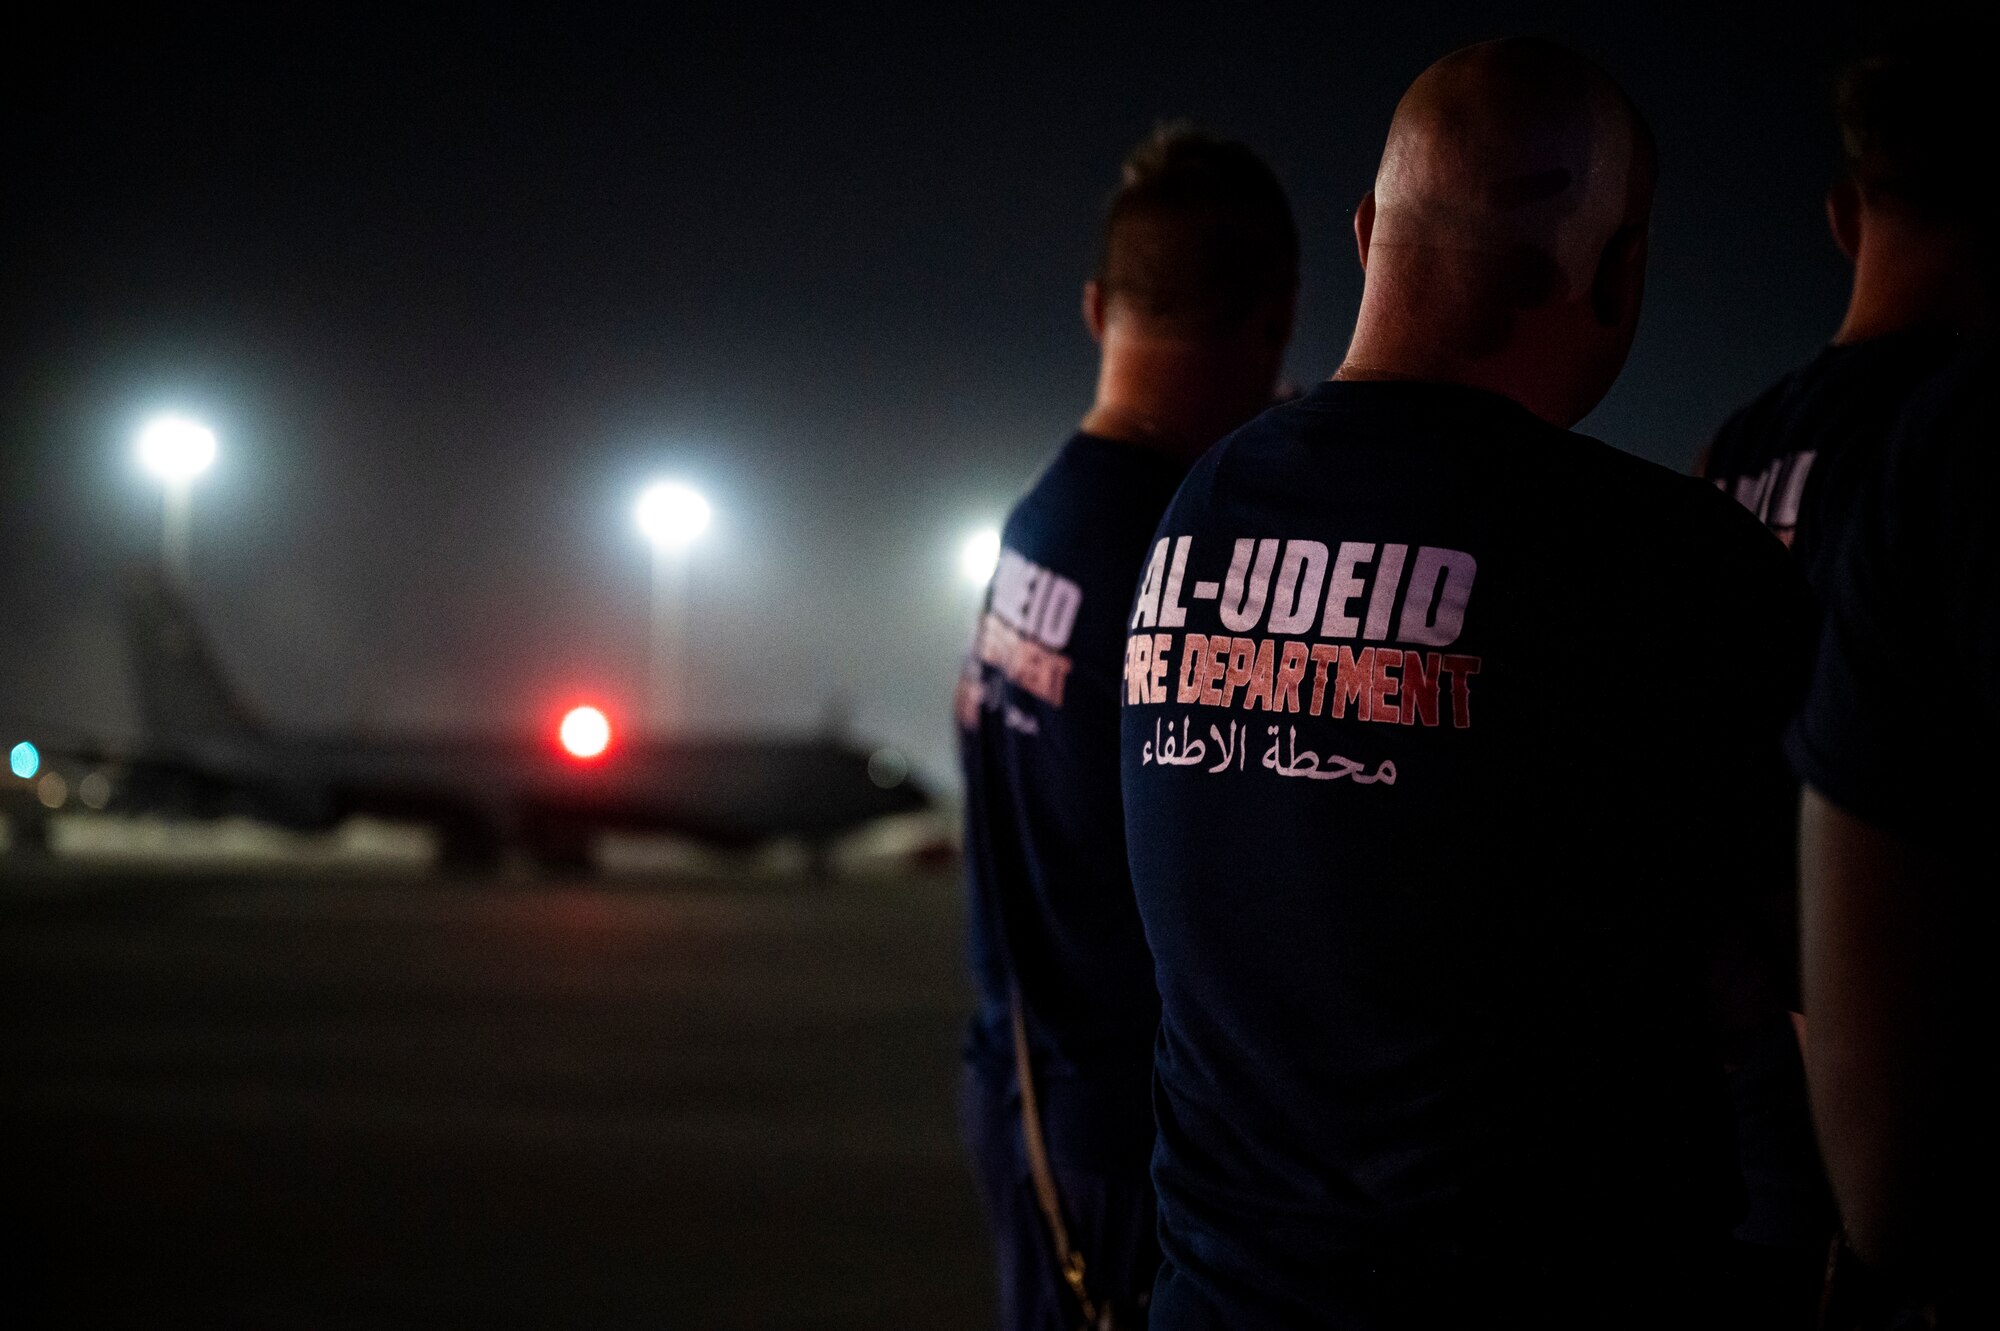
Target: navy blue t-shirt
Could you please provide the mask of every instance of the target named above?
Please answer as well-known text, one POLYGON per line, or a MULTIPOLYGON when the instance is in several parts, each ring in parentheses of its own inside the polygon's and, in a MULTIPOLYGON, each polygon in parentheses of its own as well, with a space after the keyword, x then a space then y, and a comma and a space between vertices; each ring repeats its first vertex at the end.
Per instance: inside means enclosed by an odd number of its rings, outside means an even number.
POLYGON ((1799 557, 1816 592, 1827 580, 1831 554, 1862 492, 1879 470, 1887 433, 1917 387, 1949 361, 1959 342, 1949 330, 1923 328, 1824 348, 1813 360, 1786 375, 1724 423, 1711 444, 1702 475, 1744 505, 1799 557))
MULTIPOLYGON (((1959 341, 1948 329, 1921 328, 1828 347, 1784 377, 1724 423, 1708 450, 1703 475, 1746 507, 1792 550, 1816 593, 1823 595, 1833 576, 1834 553, 1880 469, 1888 433, 1917 387, 1947 361, 1959 341)), ((1789 1020, 1779 1017, 1735 1054, 1731 1077, 1739 1114, 1739 1145, 1751 1203, 1738 1236, 1752 1242, 1798 1250, 1817 1266, 1838 1223, 1810 1122, 1803 1066, 1789 1020)))
POLYGON ((1924 857, 1928 897, 1912 910, 1937 930, 1935 962, 1947 994, 1939 1029, 1918 1040, 1943 1056, 1942 1118, 1925 1133, 1942 1192, 1930 1199, 1940 1223, 1938 1251, 1929 1254, 1939 1281, 1939 1325, 2000 1325, 1986 1215, 2000 1181, 1991 1134, 1986 1045, 1993 1027, 1991 988, 1982 979, 1992 966, 1994 843, 1990 827, 2000 795, 2000 545, 1992 525, 2000 503, 2000 347, 1974 347, 1920 393, 1897 426, 1883 467, 1836 554, 1812 686, 1786 743, 1798 775, 1834 804, 1903 839, 1924 857))
POLYGON ((1643 1269, 1649 1285, 1690 1279, 1675 1258, 1725 1236, 1741 1205, 1727 1101, 1700 976, 1716 919, 1756 896, 1790 891, 1790 784, 1779 743, 1810 653, 1810 594, 1782 547, 1716 489, 1548 425, 1502 396, 1440 384, 1331 382, 1241 428, 1198 462, 1160 524, 1128 622, 1122 766, 1134 884, 1161 985, 1155 1173, 1171 1282, 1192 1286, 1227 1326, 1436 1324, 1463 1315, 1585 1315, 1575 1297, 1643 1269))
POLYGON ((1826 594, 1827 615, 1812 687, 1787 743, 1798 773, 1836 804, 1876 824, 1914 837, 1940 835, 1985 843, 1992 810, 1976 808, 1992 792, 2000 737, 2000 546, 1992 535, 2000 484, 2000 410, 1996 409, 2000 354, 1989 344, 1970 350, 1919 394, 1899 423, 1889 454, 1837 553, 1826 594), (1936 682, 1936 692, 1912 688, 1919 679, 1936 682))
POLYGON ((1069 1084, 1045 1092, 1049 1124, 1052 1152, 1086 1166, 1150 1150, 1149 1069, 1158 1009, 1151 962, 1135 907, 1126 860, 1118 765, 1118 709, 1125 614, 1136 573, 1157 522, 1187 468, 1161 452, 1080 433, 1071 439, 1007 519, 1001 553, 959 694, 973 970, 980 1004, 970 1035, 969 1056, 1003 1079, 1012 1074, 1009 987, 1018 983, 1041 1075, 1069 1084))

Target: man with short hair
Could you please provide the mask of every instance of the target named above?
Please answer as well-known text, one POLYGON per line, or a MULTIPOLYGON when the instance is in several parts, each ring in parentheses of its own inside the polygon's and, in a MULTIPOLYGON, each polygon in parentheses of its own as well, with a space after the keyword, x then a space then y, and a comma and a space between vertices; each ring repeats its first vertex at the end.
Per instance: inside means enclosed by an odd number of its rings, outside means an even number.
POLYGON ((1516 38, 1460 50, 1426 70, 1398 104, 1373 190, 1355 216, 1365 286, 1356 331, 1336 378, 1235 432, 1197 462, 1161 521, 1129 621, 1122 767, 1134 886, 1161 989, 1155 1170, 1165 1260, 1152 1311, 1156 1328, 1621 1327, 1717 1324, 1715 1281, 1741 1199, 1718 1045, 1704 985, 1706 945, 1722 918, 1789 889, 1788 782, 1777 743, 1810 647, 1806 591, 1780 547, 1716 490, 1568 432, 1613 383, 1631 344, 1642 292, 1655 153, 1641 116, 1603 70, 1558 45, 1516 38))
POLYGON ((959 691, 973 967, 980 1003, 967 1039, 966 1112, 971 1141, 999 1252, 1003 1328, 1067 1331, 1108 1311, 1119 1326, 1142 1325, 1159 1258, 1148 1166, 1152 1143, 1151 1058, 1159 1004, 1127 870, 1118 774, 1118 705, 1125 610, 1154 524, 1195 456, 1270 403, 1292 326, 1298 269, 1298 236, 1287 199, 1271 170, 1245 146, 1182 128, 1165 128, 1132 152, 1105 219, 1097 272, 1084 288, 1083 319, 1102 352, 1095 401, 1075 433, 1007 519, 999 562, 959 691))
POLYGON ((1962 333, 1991 318, 1991 173, 1974 167, 1994 117, 1979 104, 1989 97, 1973 55, 1905 49, 1859 61, 1842 75, 1836 97, 1847 175, 1828 192, 1825 209, 1835 241, 1854 267, 1849 304, 1831 344, 1725 423, 1707 453, 1702 474, 1749 509, 1799 555, 1816 590, 1824 582, 1830 552, 1855 506, 1858 491, 1880 468, 1884 436, 1916 386, 1952 359, 1962 333))
MULTIPOLYGON (((1905 44, 1854 63, 1840 78, 1835 97, 1846 172, 1826 197, 1826 214, 1836 243, 1853 265, 1850 303, 1831 343, 1728 420, 1704 455, 1701 473, 1751 511, 1793 551, 1818 597, 1828 595, 1834 553, 1882 465, 1884 440, 1914 391, 1954 355, 1963 332, 1986 321, 1990 300, 1989 173, 1967 169, 1991 134, 1992 118, 1975 45, 1958 54, 1935 43, 1905 44)), ((1760 1302, 1771 1327, 1812 1327, 1817 1317, 1828 1242, 1837 1226, 1806 1110, 1803 1067, 1792 1024, 1782 1015, 1746 1037, 1732 1059, 1731 1079, 1739 1110, 1739 1134, 1750 1204, 1737 1238, 1743 1290, 1760 1302)))

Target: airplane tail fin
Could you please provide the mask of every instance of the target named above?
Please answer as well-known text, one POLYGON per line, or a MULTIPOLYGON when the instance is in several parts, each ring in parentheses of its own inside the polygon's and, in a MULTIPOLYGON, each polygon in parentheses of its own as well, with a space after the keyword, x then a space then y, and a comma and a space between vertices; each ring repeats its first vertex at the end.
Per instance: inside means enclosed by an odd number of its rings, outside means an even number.
POLYGON ((186 601, 157 575, 149 572, 132 578, 126 601, 128 648, 140 718, 149 733, 163 739, 190 740, 251 737, 263 733, 263 726, 230 683, 186 601))

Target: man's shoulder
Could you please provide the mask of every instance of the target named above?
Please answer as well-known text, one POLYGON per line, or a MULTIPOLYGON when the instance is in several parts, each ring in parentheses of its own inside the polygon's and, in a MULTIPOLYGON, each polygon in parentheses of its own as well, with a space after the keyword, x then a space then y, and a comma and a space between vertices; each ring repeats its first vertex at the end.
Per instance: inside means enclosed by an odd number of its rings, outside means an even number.
POLYGON ((1079 579, 1103 573, 1121 583, 1133 576, 1136 563, 1181 479, 1182 469, 1163 456, 1113 441, 1079 433, 1065 442, 1010 511, 1002 530, 1003 544, 1014 552, 1079 579))
POLYGON ((1899 543, 1932 551, 1947 567, 1938 576, 1978 579, 1992 563, 1995 546, 1989 535, 1991 507, 2000 484, 2000 449, 1993 445, 2000 423, 2000 343, 1982 341, 1917 390, 1896 423, 1887 448, 1881 484, 1871 498, 1882 523, 1900 533, 1899 543))
POLYGON ((1813 386, 1824 373, 1825 350, 1817 356, 1786 371, 1722 421, 1708 447, 1703 473, 1710 478, 1733 476, 1747 469, 1755 470, 1777 454, 1786 451, 1785 437, 1795 426, 1801 404, 1811 397, 1813 386))
POLYGON ((1754 515, 1711 482, 1692 477, 1583 436, 1573 436, 1579 446, 1575 456, 1589 458, 1590 472, 1580 492, 1588 498, 1577 506, 1592 527, 1595 572, 1633 596, 1633 604, 1672 605, 1685 630, 1768 619, 1789 634, 1810 612, 1810 596, 1795 558, 1754 515))
POLYGON ((1651 540, 1749 542, 1782 556, 1782 548, 1762 525, 1710 481, 1688 475, 1586 435, 1558 431, 1564 442, 1551 451, 1552 459, 1590 492, 1589 510, 1604 516, 1611 525, 1645 533, 1651 540))
MULTIPOLYGON (((1551 452, 1565 466, 1582 470, 1585 481, 1605 497, 1631 507, 1640 516, 1657 514, 1666 521, 1682 524, 1738 526, 1744 512, 1711 481, 1692 476, 1585 434, 1558 430, 1564 441, 1551 452)), ((1750 526, 1759 532, 1764 530, 1752 520, 1750 526)))
POLYGON ((1102 510, 1109 516, 1160 508, 1184 476, 1188 467, 1162 452, 1129 443, 1079 432, 1065 441, 1051 457, 1017 505, 1015 513, 1066 512, 1083 506, 1102 510))
POLYGON ((1896 423, 1894 450, 1899 460, 1947 453, 1991 475, 1999 451, 1989 445, 2000 417, 2000 339, 1978 341, 1918 387, 1896 423))
POLYGON ((1755 470, 1776 457, 1807 449, 1821 450, 1899 410, 1910 391, 1950 361, 1958 341, 1948 330, 1921 328, 1855 342, 1825 346, 1813 357, 1789 370, 1723 422, 1712 443, 1705 474, 1710 477, 1728 477, 1755 470))
POLYGON ((1352 434, 1328 423, 1310 401, 1273 408, 1219 442, 1195 464, 1174 505, 1178 513, 1215 496, 1237 501, 1249 495, 1280 495, 1299 478, 1289 466, 1313 451, 1298 447, 1324 432, 1339 436, 1332 467, 1342 478, 1342 493, 1369 495, 1373 481, 1394 493, 1398 478, 1431 496, 1473 492, 1500 502, 1499 491, 1529 507, 1519 515, 1569 528, 1601 523, 1614 540, 1618 531, 1662 528, 1696 540, 1705 534, 1777 547, 1766 531, 1710 482, 1691 477, 1587 435, 1547 423, 1517 407, 1475 420, 1480 430, 1464 434, 1456 421, 1430 413, 1413 417, 1406 434, 1389 412, 1376 413, 1352 434), (1497 442, 1486 429, 1508 429, 1515 437, 1497 442))

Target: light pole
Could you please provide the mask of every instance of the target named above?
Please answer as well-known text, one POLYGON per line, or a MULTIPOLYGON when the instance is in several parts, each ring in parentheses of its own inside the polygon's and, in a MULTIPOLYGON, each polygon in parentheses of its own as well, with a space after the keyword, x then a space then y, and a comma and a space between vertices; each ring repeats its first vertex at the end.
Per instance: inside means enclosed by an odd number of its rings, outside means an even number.
POLYGON ((686 551, 710 523, 712 512, 707 499, 690 487, 677 481, 657 481, 641 492, 635 512, 638 526, 653 549, 650 652, 649 715, 656 730, 669 733, 678 721, 675 692, 682 689, 685 658, 682 648, 687 591, 686 551))
POLYGON ((140 433, 137 452, 141 466, 162 482, 164 499, 162 529, 161 564, 171 584, 184 590, 190 581, 191 493, 193 480, 209 468, 217 457, 215 433, 201 424, 180 416, 162 416, 151 421, 140 433))

